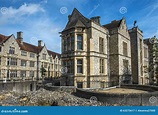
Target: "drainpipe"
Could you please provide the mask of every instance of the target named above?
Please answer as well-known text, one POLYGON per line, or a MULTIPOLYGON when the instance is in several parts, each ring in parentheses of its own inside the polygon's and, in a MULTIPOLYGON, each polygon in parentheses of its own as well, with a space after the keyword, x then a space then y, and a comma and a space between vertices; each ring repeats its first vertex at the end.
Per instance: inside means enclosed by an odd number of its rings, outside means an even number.
MULTIPOLYGON (((109 38, 110 36, 108 32, 107 35, 107 61, 108 73, 108 79, 110 83, 110 59, 109 54, 110 56, 109 51, 109 38)), ((109 84, 108 85, 109 87, 109 84)))

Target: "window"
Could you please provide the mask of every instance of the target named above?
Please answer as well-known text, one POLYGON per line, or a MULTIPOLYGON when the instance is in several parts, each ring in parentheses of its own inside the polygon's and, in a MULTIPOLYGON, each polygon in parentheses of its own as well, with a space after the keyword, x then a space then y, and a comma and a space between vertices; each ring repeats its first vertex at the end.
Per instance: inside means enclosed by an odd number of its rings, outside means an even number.
POLYGON ((10 77, 17 77, 17 71, 15 70, 10 70, 10 77))
POLYGON ((127 43, 125 42, 123 42, 123 55, 126 56, 127 56, 127 43))
POLYGON ((67 40, 63 40, 64 44, 63 42, 64 46, 63 48, 65 48, 62 50, 67 51, 67 40))
POLYGON ((68 51, 71 51, 71 38, 69 36, 67 39, 67 43, 68 51))
POLYGON ((0 58, 0 66, 1 64, 1 56, 0 58))
POLYGON ((21 66, 26 66, 27 62, 26 60, 21 60, 21 66))
POLYGON ((15 54, 15 48, 14 47, 10 47, 9 50, 9 54, 15 54))
POLYGON ((148 52, 147 48, 144 48, 144 57, 147 58, 147 54, 148 52))
POLYGON ((67 69, 67 71, 66 69, 67 73, 74 73, 74 61, 72 60, 67 60, 69 61, 64 61, 64 67, 68 68, 67 69))
POLYGON ((103 53, 104 51, 104 42, 103 38, 99 38, 99 52, 103 53))
POLYGON ((52 62, 52 57, 50 57, 50 62, 52 62))
POLYGON ((83 35, 77 35, 77 49, 79 50, 83 50, 83 35))
POLYGON ((129 64, 128 60, 123 59, 123 72, 124 74, 128 74, 128 72, 129 66, 128 68, 129 64))
POLYGON ((43 60, 46 60, 46 54, 43 54, 43 60))
POLYGON ((100 73, 104 73, 104 59, 100 59, 100 73))
POLYGON ((71 36, 71 50, 74 51, 74 36, 71 36))
POLYGON ((30 57, 33 58, 35 57, 35 54, 34 53, 30 53, 30 57))
POLYGON ((30 61, 30 67, 34 67, 35 63, 36 62, 30 61))
POLYGON ((24 71, 22 70, 20 74, 22 78, 23 77, 26 77, 26 71, 24 71))
POLYGON ((47 63, 44 63, 44 68, 47 68, 47 63))
POLYGON ((56 63, 55 65, 55 69, 57 70, 58 69, 58 65, 56 63))
POLYGON ((2 51, 2 47, 0 45, 0 53, 2 51))
POLYGON ((21 56, 27 56, 27 52, 25 51, 21 51, 21 56))
POLYGON ((78 59, 77 62, 77 73, 83 73, 83 68, 82 63, 83 65, 83 60, 82 59, 78 59))
POLYGON ((17 59, 15 58, 8 58, 7 65, 17 65, 17 59))
POLYGON ((55 65, 52 64, 52 70, 54 67, 53 66, 55 65))
POLYGON ((34 71, 30 71, 30 77, 34 77, 34 71))

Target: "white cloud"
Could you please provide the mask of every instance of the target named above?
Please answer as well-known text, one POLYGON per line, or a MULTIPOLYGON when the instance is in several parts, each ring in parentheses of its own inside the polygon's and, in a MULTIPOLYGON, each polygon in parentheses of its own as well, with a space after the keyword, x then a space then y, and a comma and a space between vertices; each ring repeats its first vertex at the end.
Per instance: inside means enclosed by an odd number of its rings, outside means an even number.
POLYGON ((19 7, 20 8, 15 8, 11 6, 7 8, 8 7, 3 7, 1 8, 1 12, 0 16, 1 14, 1 18, 0 20, 1 22, 8 19, 13 19, 14 22, 14 19, 21 18, 23 16, 30 15, 34 14, 38 12, 45 12, 45 11, 41 6, 40 4, 28 4, 24 3, 24 4, 19 7))

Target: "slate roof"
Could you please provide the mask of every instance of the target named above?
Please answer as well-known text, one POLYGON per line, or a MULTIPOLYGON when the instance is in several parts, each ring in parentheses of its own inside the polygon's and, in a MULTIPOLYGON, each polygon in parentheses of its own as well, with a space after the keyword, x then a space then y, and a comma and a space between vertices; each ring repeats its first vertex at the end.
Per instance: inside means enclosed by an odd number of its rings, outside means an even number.
POLYGON ((75 27, 86 27, 87 23, 88 21, 89 23, 89 19, 85 17, 75 8, 74 9, 71 15, 70 14, 70 19, 67 24, 64 30, 65 30, 75 27), (72 18, 73 17, 75 18, 72 18))
POLYGON ((4 43, 10 36, 7 36, 0 34, 0 44, 4 43))
MULTIPOLYGON (((41 46, 41 47, 30 44, 26 42, 21 43, 19 39, 16 39, 17 42, 20 48, 20 50, 22 50, 30 52, 36 53, 36 54, 40 52, 44 46, 41 46)), ((0 34, 0 44, 1 44, 8 40, 11 36, 7 36, 0 34)), ((61 55, 61 54, 48 50, 47 50, 49 55, 52 55, 53 58, 55 58, 56 54, 60 59, 61 55)))
POLYGON ((119 27, 121 23, 122 19, 120 20, 115 20, 108 24, 102 26, 108 29, 111 29, 119 27))

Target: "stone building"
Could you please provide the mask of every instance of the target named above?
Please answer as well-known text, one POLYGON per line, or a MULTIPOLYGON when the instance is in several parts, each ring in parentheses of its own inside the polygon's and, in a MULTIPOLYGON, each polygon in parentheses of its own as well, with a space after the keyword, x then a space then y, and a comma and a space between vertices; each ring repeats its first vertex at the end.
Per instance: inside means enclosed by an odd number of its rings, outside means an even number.
POLYGON ((130 39, 131 37, 131 54, 132 60, 131 58, 132 64, 132 80, 133 84, 148 84, 148 82, 149 78, 148 73, 146 69, 148 68, 148 47, 145 43, 144 45, 143 38, 143 33, 138 27, 138 26, 136 27, 131 28, 133 29, 129 29, 130 39))
POLYGON ((62 60, 63 66, 67 68, 68 69, 62 77, 62 85, 76 86, 80 88, 99 87, 108 87, 109 78, 108 75, 108 52, 107 48, 108 44, 107 40, 108 38, 108 30, 102 26, 101 27, 100 21, 100 17, 94 17, 90 19, 89 19, 85 17, 76 9, 74 9, 72 13, 68 18, 69 18, 68 22, 65 28, 61 33, 62 43, 62 60))
POLYGON ((23 33, 21 32, 17 32, 17 37, 16 39, 14 35, 7 36, 3 35, 0 34, 0 79, 3 80, 15 80, 13 81, 20 80, 36 80, 36 78, 41 79, 42 77, 41 73, 41 69, 42 67, 46 69, 44 77, 59 77, 60 75, 60 66, 61 68, 60 54, 47 50, 46 45, 42 46, 42 42, 40 39, 38 42, 38 46, 33 45, 25 42, 23 40, 23 33))
POLYGON ((127 26, 125 18, 120 19, 122 20, 115 20, 113 21, 109 24, 103 25, 103 27, 108 29, 109 31, 110 38, 109 39, 109 49, 110 67, 109 65, 110 71, 110 82, 114 85, 118 85, 118 83, 131 83, 131 50, 130 37, 129 35, 127 26))
POLYGON ((85 17, 75 8, 70 16, 69 14, 69 19, 67 24, 65 28, 61 33, 62 41, 62 61, 64 66, 68 68, 68 72, 63 75, 63 85, 72 85, 85 88, 107 87, 113 85, 117 85, 122 82, 130 83, 131 79, 131 60, 130 39, 127 28, 126 21, 124 18, 118 21, 114 20, 109 24, 101 26, 100 21, 100 17, 93 17, 89 19, 85 17))

